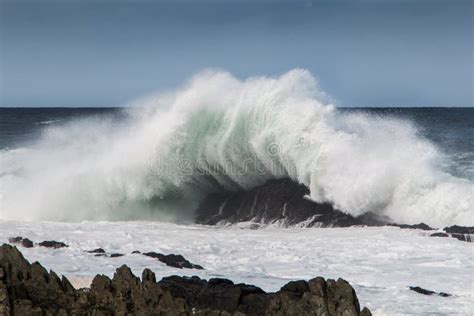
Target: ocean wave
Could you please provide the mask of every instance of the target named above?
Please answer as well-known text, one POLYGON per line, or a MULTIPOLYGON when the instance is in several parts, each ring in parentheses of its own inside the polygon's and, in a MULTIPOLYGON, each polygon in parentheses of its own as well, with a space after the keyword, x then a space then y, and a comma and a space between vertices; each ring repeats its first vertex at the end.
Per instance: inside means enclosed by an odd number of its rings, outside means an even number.
POLYGON ((191 220, 194 208, 208 193, 225 189, 252 188, 274 178, 290 178, 310 188, 309 198, 319 202, 329 202, 342 211, 355 215, 370 212, 388 216, 397 222, 414 223, 423 221, 431 225, 474 224, 474 184, 469 180, 450 175, 443 166, 446 159, 434 145, 422 137, 413 124, 400 120, 354 113, 340 113, 329 103, 308 71, 296 69, 277 78, 253 77, 242 81, 223 71, 205 71, 193 77, 180 89, 141 100, 132 111, 136 112, 126 127, 95 119, 82 120, 46 129, 41 139, 27 151, 18 152, 3 161, 1 170, 21 165, 21 173, 2 175, 0 179, 1 204, 0 219, 54 219, 58 220, 111 219, 142 219, 147 218, 191 220))

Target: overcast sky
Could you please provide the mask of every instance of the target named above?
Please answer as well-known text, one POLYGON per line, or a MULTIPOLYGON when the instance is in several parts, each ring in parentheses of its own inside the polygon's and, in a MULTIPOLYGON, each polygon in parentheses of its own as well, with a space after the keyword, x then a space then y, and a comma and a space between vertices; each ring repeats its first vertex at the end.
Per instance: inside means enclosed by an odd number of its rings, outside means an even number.
POLYGON ((209 67, 226 69, 241 78, 256 75, 277 75, 296 67, 306 68, 319 78, 321 87, 343 106, 473 106, 473 0, 435 0, 273 1, 172 1, 46 0, 42 1, 0 0, 0 106, 117 106, 137 97, 178 85, 195 72, 209 67))

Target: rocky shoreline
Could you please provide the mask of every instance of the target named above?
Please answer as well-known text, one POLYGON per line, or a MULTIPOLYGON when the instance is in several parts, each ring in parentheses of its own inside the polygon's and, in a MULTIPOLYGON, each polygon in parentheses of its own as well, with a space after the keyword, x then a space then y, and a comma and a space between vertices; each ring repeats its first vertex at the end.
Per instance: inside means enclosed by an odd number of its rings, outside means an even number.
POLYGON ((389 218, 370 213, 366 213, 356 217, 338 210, 328 203, 317 203, 305 197, 309 194, 309 190, 306 186, 297 183, 290 179, 268 180, 265 184, 248 190, 228 191, 208 195, 196 210, 195 222, 203 225, 233 224, 241 222, 252 222, 250 228, 258 228, 265 225, 276 225, 286 227, 294 226, 305 227, 339 227, 362 226, 394 226, 404 229, 420 229, 426 231, 436 231, 429 236, 436 237, 452 237, 462 241, 472 242, 474 238, 474 227, 452 226, 441 229, 433 228, 423 223, 412 225, 395 223, 389 218))
POLYGON ((117 269, 112 279, 102 275, 96 275, 89 289, 75 289, 66 277, 61 278, 52 271, 48 272, 37 262, 30 264, 16 247, 5 244, 0 247, 0 315, 220 315, 354 315, 367 316, 372 314, 367 308, 360 309, 356 293, 349 283, 343 279, 333 280, 319 277, 306 281, 301 280, 287 283, 278 292, 268 293, 255 286, 244 284, 236 284, 226 279, 216 279, 204 280, 197 277, 170 276, 157 282, 155 275, 150 269, 144 269, 141 279, 135 276, 125 264, 117 269))

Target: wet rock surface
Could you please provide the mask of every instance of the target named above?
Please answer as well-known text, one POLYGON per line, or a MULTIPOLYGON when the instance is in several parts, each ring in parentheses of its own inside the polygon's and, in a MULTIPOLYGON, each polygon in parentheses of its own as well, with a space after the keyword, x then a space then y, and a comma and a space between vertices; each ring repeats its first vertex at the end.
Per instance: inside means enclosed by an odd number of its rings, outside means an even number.
POLYGON ((22 246, 26 248, 32 248, 34 245, 33 241, 29 240, 31 239, 20 237, 22 236, 17 236, 19 237, 12 237, 8 238, 8 241, 13 244, 17 244, 22 246))
POLYGON ((118 253, 114 253, 110 254, 111 259, 112 258, 115 258, 124 256, 124 254, 118 253))
POLYGON ((244 284, 234 284, 231 280, 219 279, 203 280, 197 277, 190 278, 174 276, 166 278, 157 283, 154 273, 147 268, 143 271, 141 280, 125 265, 117 269, 112 279, 98 274, 94 279, 90 289, 75 289, 65 277, 60 278, 52 271, 48 272, 37 262, 30 264, 15 247, 4 245, 0 247, 0 315, 190 315, 365 315, 370 315, 370 311, 365 308, 361 311, 358 300, 353 288, 344 280, 325 280, 319 277, 308 281, 291 282, 275 293, 266 293, 258 287, 244 284))
MULTIPOLYGON (((252 222, 247 228, 258 229, 261 225, 270 224, 278 224, 282 226, 325 227, 344 227, 365 225, 366 226, 393 226, 402 229, 414 229, 428 231, 438 230, 424 223, 414 224, 402 224, 394 223, 390 218, 374 214, 369 212, 356 217, 336 209, 330 203, 317 203, 305 197, 309 194, 309 190, 306 186, 297 183, 290 179, 280 179, 276 180, 270 180, 263 184, 247 191, 243 190, 232 192, 210 193, 197 209, 195 219, 196 223, 208 225, 225 224, 232 224, 240 222, 252 222)), ((447 235, 462 241, 472 242, 474 238, 474 227, 455 226, 443 228, 447 235)), ((440 237, 442 233, 437 232, 429 236, 440 237)))
POLYGON ((438 295, 444 297, 448 297, 453 295, 447 293, 441 292, 437 292, 430 290, 425 289, 417 286, 412 287, 411 285, 409 288, 409 289, 418 293, 425 295, 438 295))
POLYGON ((391 223, 386 225, 391 226, 393 226, 398 227, 402 229, 418 229, 427 231, 434 230, 436 230, 435 229, 424 223, 414 224, 413 225, 407 224, 399 224, 391 223))
POLYGON ((457 239, 461 241, 472 242, 473 242, 474 238, 474 227, 472 227, 453 225, 454 226, 446 227, 443 229, 446 233, 450 234, 450 236, 457 239))
POLYGON ((250 221, 265 224, 280 223, 284 226, 299 225, 310 227, 314 226, 329 227, 345 227, 359 225, 379 226, 389 222, 389 218, 383 218, 371 213, 367 213, 357 217, 346 214, 336 209, 330 203, 318 203, 304 197, 310 193, 308 188, 289 179, 281 179, 277 180, 270 180, 264 184, 247 191, 226 192, 211 194, 203 201, 196 211, 196 223, 214 225, 220 222, 231 223, 250 221))
POLYGON ((474 227, 472 227, 453 225, 455 226, 445 227, 443 230, 448 233, 467 234, 474 234, 474 227))
POLYGON ((58 248, 69 247, 68 245, 62 242, 57 242, 59 241, 50 240, 52 241, 45 241, 38 243, 39 246, 44 247, 57 249, 58 248))
POLYGON ((100 248, 95 248, 97 249, 87 251, 85 252, 99 254, 104 254, 106 253, 104 249, 100 248))
POLYGON ((148 253, 143 253, 143 255, 157 259, 161 262, 162 262, 169 266, 182 269, 182 268, 195 269, 204 269, 201 265, 194 264, 185 259, 182 255, 178 255, 172 254, 166 255, 161 253, 151 252, 146 252, 148 253))
POLYGON ((436 232, 438 233, 434 233, 429 236, 431 237, 449 237, 449 235, 445 233, 441 232, 436 232))

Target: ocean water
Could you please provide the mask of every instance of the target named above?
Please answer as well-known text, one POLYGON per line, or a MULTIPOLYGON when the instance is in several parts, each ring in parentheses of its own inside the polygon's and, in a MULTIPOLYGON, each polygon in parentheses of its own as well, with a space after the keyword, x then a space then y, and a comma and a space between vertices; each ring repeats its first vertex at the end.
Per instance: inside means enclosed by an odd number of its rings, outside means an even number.
POLYGON ((358 215, 368 211, 387 216, 400 223, 425 223, 437 227, 452 225, 474 225, 474 108, 335 108, 308 72, 295 69, 277 78, 259 77, 240 80, 225 72, 203 72, 176 90, 142 99, 125 108, 0 108, 0 240, 6 243, 11 236, 24 236, 37 242, 52 239, 66 242, 71 247, 55 250, 38 247, 21 250, 29 261, 39 260, 46 267, 66 276, 78 287, 89 285, 92 277, 99 272, 112 276, 116 267, 127 263, 138 276, 146 266, 160 276, 174 274, 229 278, 234 281, 254 284, 270 291, 276 290, 289 280, 306 279, 318 276, 347 279, 354 287, 363 306, 367 306, 377 315, 469 315, 474 307, 473 258, 472 244, 451 238, 433 238, 418 230, 403 230, 393 227, 364 227, 317 229, 267 227, 257 230, 248 229, 251 223, 212 227, 193 224, 193 211, 206 194, 217 191, 253 187, 275 178, 290 178, 306 185, 311 190, 308 198, 321 202, 329 202, 347 213, 358 215), (135 250, 182 254, 192 262, 203 265, 205 270, 179 270, 165 266, 155 260, 130 253, 135 250), (100 247, 126 255, 118 258, 95 257, 83 252, 100 247), (408 286, 419 286, 432 290, 451 293, 451 297, 425 296, 409 290, 408 286))
POLYGON ((186 225, 149 221, 64 223, 60 222, 0 222, 0 242, 7 242, 9 236, 25 236, 36 242, 51 239, 65 242, 69 248, 51 249, 41 247, 19 248, 30 262, 38 261, 46 267, 69 278, 75 287, 88 287, 96 274, 104 274, 112 277, 116 269, 126 263, 136 276, 140 276, 145 267, 154 271, 158 279, 171 275, 199 276, 206 279, 217 277, 229 278, 237 283, 253 284, 267 291, 275 291, 291 280, 310 279, 319 276, 336 279, 341 277, 351 283, 357 294, 361 306, 367 306, 376 316, 391 315, 471 315, 474 308, 474 265, 472 244, 451 238, 435 238, 427 236, 428 232, 417 230, 404 230, 394 227, 314 228, 310 229, 292 228, 285 229, 272 227, 256 230, 247 229, 244 225, 221 227, 186 225), (131 252, 136 250, 180 254, 190 261, 203 266, 204 270, 180 269, 169 267, 155 259, 131 252), (452 297, 427 296, 409 290, 409 286, 418 286, 439 292, 451 293, 452 297), (95 256, 86 252, 100 247, 109 253, 121 253, 125 255, 117 258, 95 256))
POLYGON ((474 112, 473 108, 335 108, 310 74, 303 70, 293 70, 277 78, 259 77, 240 80, 228 73, 207 71, 197 75, 177 90, 139 100, 129 108, 85 109, 1 109, 0 128, 0 218, 11 220, 134 220, 147 219, 192 222, 194 210, 202 198, 211 192, 253 187, 275 178, 290 178, 307 186, 310 190, 309 198, 319 202, 329 202, 342 211, 355 215, 371 212, 387 216, 400 223, 426 222, 434 226, 458 224, 474 225, 474 146, 473 142, 474 112))

